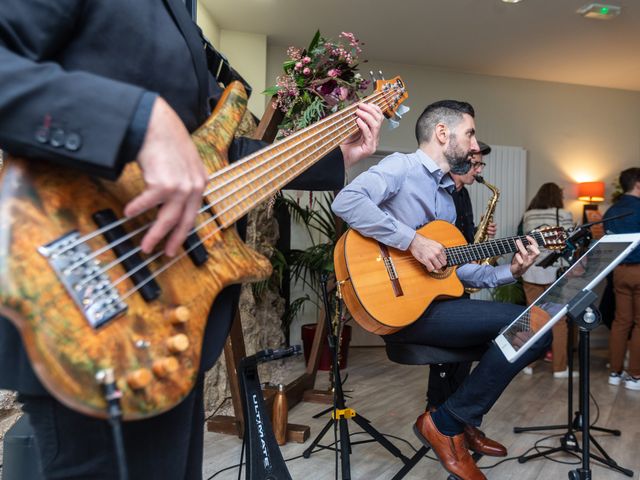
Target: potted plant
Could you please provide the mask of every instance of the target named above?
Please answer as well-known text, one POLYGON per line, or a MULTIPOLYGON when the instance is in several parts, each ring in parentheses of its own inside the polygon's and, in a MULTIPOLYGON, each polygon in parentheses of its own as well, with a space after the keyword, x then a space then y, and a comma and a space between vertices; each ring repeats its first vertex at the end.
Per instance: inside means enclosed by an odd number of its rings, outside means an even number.
MULTIPOLYGON (((283 138, 359 100, 361 95, 371 83, 358 73, 358 56, 362 52, 361 43, 353 33, 341 32, 338 41, 326 39, 317 31, 308 47, 304 49, 292 46, 287 49, 287 59, 283 64, 283 74, 277 78, 276 85, 262 92, 273 97, 273 106, 285 114, 276 137, 283 138)), ((335 279, 333 264, 333 251, 339 236, 337 221, 331 210, 332 195, 326 195, 318 202, 311 201, 309 206, 302 206, 294 199, 279 196, 275 201, 285 206, 293 219, 303 224, 313 244, 309 248, 284 252, 274 252, 272 259, 274 270, 281 275, 277 282, 282 283, 282 272, 288 269, 293 279, 302 282, 309 291, 304 295, 289 302, 282 321, 283 332, 288 343, 291 322, 307 303, 311 302, 319 307, 322 302, 321 277, 325 272, 329 275, 330 299, 331 308, 335 310, 336 302, 335 279)), ((313 326, 303 326, 303 338, 313 338, 313 326)), ((320 369, 329 369, 328 350, 321 358, 320 369)), ((341 358, 341 368, 346 362, 346 341, 341 358)), ((350 327, 343 329, 343 336, 346 340, 350 334, 350 327)), ((305 347, 305 355, 308 355, 309 347, 305 347)))
MULTIPOLYGON (((291 301, 283 318, 283 330, 288 333, 292 321, 304 308, 309 303, 315 305, 319 310, 323 310, 322 276, 327 274, 327 282, 331 315, 335 314, 337 307, 337 290, 335 286, 335 274, 333 260, 333 253, 336 243, 340 236, 342 224, 334 215, 330 207, 333 200, 333 194, 326 193, 317 201, 311 200, 309 205, 303 206, 294 198, 282 196, 276 201, 287 208, 293 221, 303 225, 312 245, 304 249, 292 249, 284 255, 291 278, 302 283, 308 292, 291 301)), ((352 328, 346 324, 342 330, 340 349, 340 367, 345 368, 348 355, 348 345, 352 328)), ((308 353, 315 334, 316 324, 302 325, 301 336, 303 340, 305 355, 308 361, 308 353)), ((328 370, 331 364, 330 354, 326 342, 321 355, 319 369, 328 370)))

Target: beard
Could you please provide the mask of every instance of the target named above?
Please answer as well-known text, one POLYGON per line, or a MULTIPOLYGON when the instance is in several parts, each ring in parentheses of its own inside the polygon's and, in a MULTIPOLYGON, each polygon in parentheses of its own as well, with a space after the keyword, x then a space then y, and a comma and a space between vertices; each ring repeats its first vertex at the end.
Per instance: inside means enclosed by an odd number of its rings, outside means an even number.
POLYGON ((464 152, 460 148, 455 135, 451 135, 450 141, 448 146, 444 153, 444 155, 450 166, 450 172, 459 175, 463 175, 469 172, 472 166, 471 161, 471 150, 464 152))

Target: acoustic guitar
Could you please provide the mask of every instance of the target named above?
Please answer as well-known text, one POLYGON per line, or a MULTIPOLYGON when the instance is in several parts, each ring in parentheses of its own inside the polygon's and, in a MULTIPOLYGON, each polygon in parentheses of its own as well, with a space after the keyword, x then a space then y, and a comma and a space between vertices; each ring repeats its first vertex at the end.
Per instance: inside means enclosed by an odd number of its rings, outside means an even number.
MULTIPOLYGON (((271 273, 270 261, 244 245, 232 225, 252 208, 272 195, 358 130, 354 104, 229 166, 226 153, 246 107, 247 97, 240 82, 228 86, 211 117, 191 136, 210 175, 198 217, 181 253, 170 259, 160 250, 146 256, 142 254, 138 243, 155 218, 152 211, 134 218, 123 218, 123 206, 145 188, 140 168, 134 163, 128 165, 117 182, 109 182, 45 163, 9 157, 0 174, 0 312, 17 326, 34 370, 49 392, 65 405, 84 414, 105 418, 107 411, 101 382, 113 377, 120 394, 124 420, 140 419, 160 414, 180 402, 191 390, 198 374, 204 330, 210 306, 220 290, 230 284, 264 279, 271 273)), ((377 81, 375 93, 360 101, 379 105, 388 118, 407 96, 404 82, 398 77, 385 81, 377 81)))
MULTIPOLYGON (((516 240, 520 239, 525 245, 529 243, 524 236, 516 236, 468 245, 462 234, 453 224, 440 220, 435 220, 420 228, 417 233, 444 245, 448 265, 442 270, 431 272, 408 251, 402 251, 382 244, 371 238, 365 237, 354 230, 347 230, 338 241, 334 253, 334 261, 336 276, 342 297, 353 318, 366 330, 381 335, 393 333, 414 322, 435 299, 458 297, 462 295, 464 289, 456 274, 456 266, 470 262, 516 252, 516 240)), ((549 249, 563 249, 567 233, 560 227, 551 227, 533 231, 529 234, 539 246, 549 249)))

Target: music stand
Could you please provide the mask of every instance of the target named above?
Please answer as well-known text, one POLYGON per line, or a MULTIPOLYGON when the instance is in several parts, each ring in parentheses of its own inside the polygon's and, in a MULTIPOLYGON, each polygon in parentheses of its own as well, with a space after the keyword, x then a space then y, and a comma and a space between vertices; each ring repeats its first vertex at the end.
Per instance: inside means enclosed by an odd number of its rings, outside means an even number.
MULTIPOLYGON (((523 455, 518 458, 519 463, 524 463, 529 460, 541 457, 546 457, 555 453, 563 451, 569 453, 578 452, 578 443, 575 432, 581 429, 582 396, 580 402, 579 410, 574 412, 573 407, 573 380, 574 328, 575 320, 567 319, 567 368, 568 372, 567 391, 567 423, 558 425, 545 425, 513 428, 514 433, 520 433, 553 430, 567 430, 560 440, 560 446, 546 451, 528 455, 523 455)), ((592 239, 591 228, 592 224, 583 225, 572 231, 567 240, 567 248, 562 253, 554 252, 536 265, 544 268, 552 266, 560 256, 564 256, 571 266, 587 248, 592 239)), ((620 430, 600 427, 592 424, 589 429, 618 436, 622 435, 620 430)), ((610 459, 606 453, 602 451, 605 458, 610 459)), ((597 318, 601 319, 601 315, 597 318)))
MULTIPOLYGON (((580 345, 579 352, 580 374, 580 405, 576 425, 582 429, 582 448, 573 435, 574 424, 569 426, 569 431, 562 446, 544 454, 560 451, 574 451, 582 454, 582 467, 568 473, 571 480, 587 480, 591 478, 589 463, 591 458, 619 471, 627 476, 633 476, 633 472, 618 465, 604 450, 590 434, 589 413, 589 332, 598 325, 600 318, 599 312, 593 303, 598 297, 592 290, 640 243, 640 234, 625 234, 623 235, 606 235, 597 242, 548 289, 512 323, 504 329, 494 341, 509 361, 513 362, 565 315, 580 328, 580 345), (590 443, 594 444, 604 457, 590 454, 590 443)), ((520 463, 543 455, 538 454, 522 458, 520 463)))

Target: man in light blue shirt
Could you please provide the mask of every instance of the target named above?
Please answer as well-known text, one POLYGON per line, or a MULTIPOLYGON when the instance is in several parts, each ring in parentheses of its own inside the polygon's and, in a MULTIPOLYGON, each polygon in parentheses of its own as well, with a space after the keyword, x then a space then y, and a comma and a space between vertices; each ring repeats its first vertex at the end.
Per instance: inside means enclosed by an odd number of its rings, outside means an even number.
MULTIPOLYGON (((339 193, 332 206, 334 212, 361 234, 401 250, 407 250, 431 272, 445 267, 447 262, 444 247, 436 241, 418 234, 416 230, 435 219, 455 223, 456 215, 454 203, 450 193, 455 185, 448 172, 463 174, 468 171, 472 154, 479 149, 475 134, 474 111, 470 103, 445 100, 429 105, 418 119, 415 130, 420 148, 412 154, 394 153, 355 179, 339 193)), ((485 479, 465 447, 464 426, 479 426, 483 418, 515 375, 525 366, 542 354, 550 343, 550 336, 545 336, 513 364, 509 363, 495 345, 491 344, 477 366, 463 383, 435 413, 425 413, 419 416, 415 425, 421 441, 432 447, 446 470, 464 480, 485 479)), ((383 337, 387 342, 421 344, 449 348, 475 347, 491 342, 502 328, 516 318, 524 310, 519 305, 464 299, 434 301, 417 321, 397 332, 383 337)), ((509 265, 494 266, 467 264, 458 267, 457 274, 464 285, 470 287, 492 287, 513 282, 533 263, 539 252, 533 239, 528 237, 530 244, 526 247, 517 240, 518 251, 509 265)))

